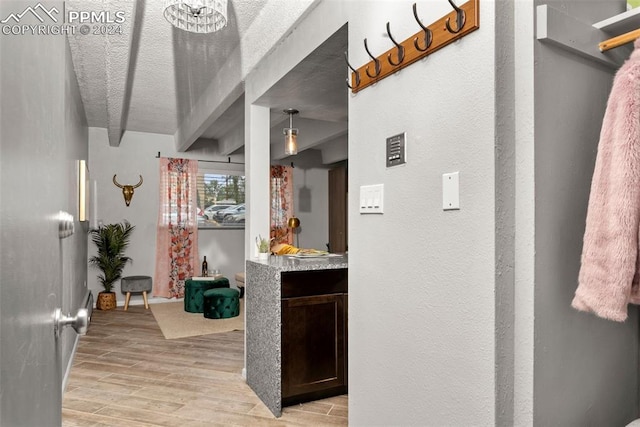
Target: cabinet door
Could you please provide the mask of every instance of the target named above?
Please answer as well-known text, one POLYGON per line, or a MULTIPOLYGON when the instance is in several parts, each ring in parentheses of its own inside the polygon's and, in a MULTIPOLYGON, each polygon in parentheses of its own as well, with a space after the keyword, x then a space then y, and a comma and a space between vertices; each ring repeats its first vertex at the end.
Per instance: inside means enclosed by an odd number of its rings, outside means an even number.
POLYGON ((346 392, 346 294, 333 294, 316 296, 282 299, 282 398, 285 405, 308 399, 313 399, 346 392))
POLYGON ((347 192, 348 186, 347 170, 344 165, 330 170, 328 174, 329 188, 329 251, 336 253, 342 253, 347 251, 347 244, 348 238, 347 234, 348 204, 347 192))

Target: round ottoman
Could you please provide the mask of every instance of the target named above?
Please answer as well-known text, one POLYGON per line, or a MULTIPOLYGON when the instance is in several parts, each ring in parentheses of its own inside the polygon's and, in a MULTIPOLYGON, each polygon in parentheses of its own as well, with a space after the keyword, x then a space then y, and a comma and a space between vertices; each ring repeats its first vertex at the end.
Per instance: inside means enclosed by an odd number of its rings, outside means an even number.
POLYGON ((184 311, 194 313, 203 313, 203 293, 209 289, 218 288, 229 288, 229 283, 228 279, 223 277, 224 278, 210 279, 187 279, 185 282, 184 307, 184 311))
POLYGON ((243 272, 241 273, 237 273, 235 274, 235 278, 236 286, 237 286, 240 293, 240 298, 243 298, 244 293, 245 289, 245 273, 243 272))
POLYGON ((152 278, 149 276, 128 276, 121 279, 121 292, 126 293, 126 297, 125 301, 124 310, 128 310, 128 306, 130 301, 131 293, 134 292, 142 292, 143 296, 145 309, 149 308, 147 297, 147 292, 150 292, 152 289, 152 278))
POLYGON ((239 315, 239 291, 232 288, 218 288, 205 291, 203 295, 204 301, 204 309, 203 313, 205 318, 214 319, 219 319, 235 317, 239 315))

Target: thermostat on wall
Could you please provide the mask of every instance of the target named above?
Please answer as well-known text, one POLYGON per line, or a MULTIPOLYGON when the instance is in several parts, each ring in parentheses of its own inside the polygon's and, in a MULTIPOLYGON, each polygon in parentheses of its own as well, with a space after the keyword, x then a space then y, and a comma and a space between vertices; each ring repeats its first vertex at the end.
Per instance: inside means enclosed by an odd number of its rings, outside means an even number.
POLYGON ((386 166, 389 167, 395 166, 406 163, 406 133, 407 132, 392 136, 386 139, 386 166))

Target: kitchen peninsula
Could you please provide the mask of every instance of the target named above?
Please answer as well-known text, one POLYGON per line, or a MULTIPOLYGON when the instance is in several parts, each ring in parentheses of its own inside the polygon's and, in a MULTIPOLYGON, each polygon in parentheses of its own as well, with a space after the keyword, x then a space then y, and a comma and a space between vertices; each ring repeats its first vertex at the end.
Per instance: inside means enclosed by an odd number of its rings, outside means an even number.
POLYGON ((282 406, 347 393, 347 304, 348 284, 347 275, 348 259, 345 255, 308 258, 298 258, 287 256, 272 256, 266 261, 250 260, 246 262, 246 375, 248 384, 275 416, 281 416, 282 406))

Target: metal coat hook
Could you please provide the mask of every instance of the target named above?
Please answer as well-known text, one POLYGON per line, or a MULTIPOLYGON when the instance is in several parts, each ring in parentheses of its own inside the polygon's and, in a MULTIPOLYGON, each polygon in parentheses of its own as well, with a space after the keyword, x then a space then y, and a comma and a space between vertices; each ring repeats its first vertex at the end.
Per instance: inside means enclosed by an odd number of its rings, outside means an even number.
POLYGON ((455 34, 461 31, 465 24, 466 19, 464 10, 458 7, 452 0, 447 0, 454 9, 456 11, 456 15, 457 29, 453 30, 450 24, 450 18, 447 18, 445 25, 447 29, 450 33, 455 34))
POLYGON ((417 62, 479 29, 480 6, 481 0, 447 0, 452 10, 446 6, 443 14, 436 20, 428 24, 425 13, 429 12, 426 0, 419 13, 417 4, 419 0, 411 0, 413 15, 418 27, 413 24, 414 28, 411 35, 405 39, 398 38, 398 27, 394 25, 394 30, 392 34, 390 19, 386 24, 386 34, 394 45, 388 46, 384 50, 375 56, 369 48, 367 37, 363 39, 365 51, 369 57, 359 67, 353 67, 349 62, 349 54, 345 51, 345 59, 350 71, 346 84, 354 94, 376 84, 385 78, 417 62))
POLYGON ((375 78, 379 76, 381 72, 381 66, 380 62, 377 58, 372 55, 368 47, 367 40, 365 37, 364 42, 365 50, 374 63, 375 74, 373 75, 370 74, 368 64, 365 70, 366 74, 371 78, 375 78))
POLYGON ((394 66, 400 65, 404 60, 405 55, 405 51, 404 47, 395 40, 390 31, 390 24, 388 21, 386 24, 386 30, 389 37, 397 49, 398 61, 394 62, 391 58, 391 53, 387 54, 387 59, 390 64, 394 66))
POLYGON ((349 82, 349 79, 346 80, 346 85, 351 89, 357 88, 360 84, 360 75, 358 71, 353 67, 350 64, 348 60, 348 55, 346 51, 344 52, 345 60, 345 61, 350 70, 355 73, 355 85, 356 86, 352 87, 349 82))
POLYGON ((415 2, 413 5, 413 11, 414 17, 418 24, 424 32, 424 47, 419 47, 418 37, 413 38, 413 43, 416 49, 421 52, 424 52, 430 47, 433 40, 433 35, 431 30, 422 23, 418 16, 417 11, 417 6, 415 2))

